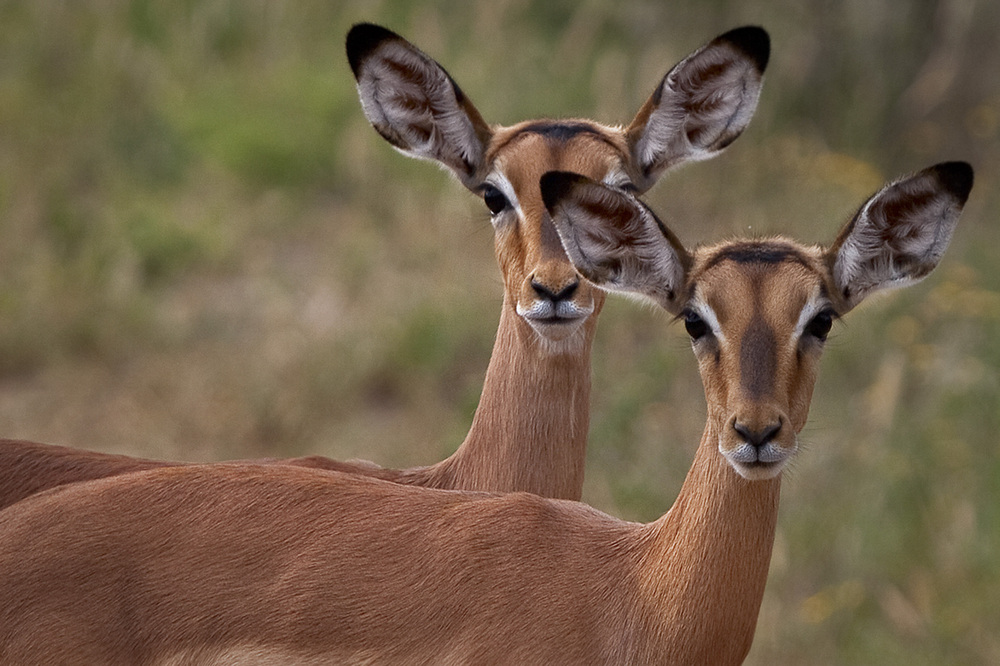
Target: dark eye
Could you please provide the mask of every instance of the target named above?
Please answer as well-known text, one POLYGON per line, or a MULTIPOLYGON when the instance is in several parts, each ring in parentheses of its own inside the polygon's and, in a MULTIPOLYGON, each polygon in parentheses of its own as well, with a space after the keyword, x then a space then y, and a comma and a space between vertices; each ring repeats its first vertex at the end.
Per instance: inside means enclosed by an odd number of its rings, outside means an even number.
POLYGON ((827 310, 823 310, 812 318, 805 328, 805 334, 809 335, 821 341, 825 341, 831 329, 833 321, 833 313, 827 310))
POLYGON ((489 185, 485 185, 483 192, 483 198, 492 215, 496 215, 509 206, 507 199, 496 187, 489 185))
POLYGON ((709 328, 705 321, 696 313, 690 309, 684 312, 684 322, 686 330, 692 339, 696 341, 709 333, 709 328))

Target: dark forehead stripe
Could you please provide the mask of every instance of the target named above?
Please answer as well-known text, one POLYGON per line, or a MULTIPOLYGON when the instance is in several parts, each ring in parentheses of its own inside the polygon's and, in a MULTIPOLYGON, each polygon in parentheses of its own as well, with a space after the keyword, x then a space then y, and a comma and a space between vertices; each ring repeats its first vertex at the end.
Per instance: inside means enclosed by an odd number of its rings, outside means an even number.
MULTIPOLYGON (((779 241, 743 241, 733 243, 719 249, 717 253, 706 260, 703 271, 728 260, 741 264, 775 265, 786 262, 797 263, 811 270, 815 270, 815 263, 798 248, 790 244, 779 241)), ((819 297, 827 302, 831 300, 828 285, 824 282, 819 285, 819 297)))
POLYGON ((777 368, 777 341, 774 331, 758 313, 752 320, 741 341, 740 354, 741 387, 751 399, 758 400, 772 394, 777 368))
POLYGON ((578 121, 550 121, 542 120, 529 123, 521 128, 518 137, 527 134, 535 134, 561 143, 565 143, 581 135, 587 135, 604 143, 617 151, 621 152, 621 147, 613 141, 599 128, 587 123, 578 121))
POLYGON ((521 127, 521 133, 533 133, 562 142, 567 141, 581 134, 590 134, 604 139, 603 135, 594 127, 586 123, 570 121, 536 121, 521 127))
POLYGON ((576 137, 586 135, 602 142, 614 149, 618 153, 622 154, 622 147, 617 144, 603 133, 601 129, 585 122, 579 121, 539 120, 520 125, 517 131, 491 148, 491 155, 495 156, 499 151, 529 134, 548 138, 559 144, 564 144, 576 137))
POLYGON ((794 262, 809 267, 811 265, 807 258, 795 247, 785 243, 769 241, 745 241, 728 245, 712 256, 706 264, 706 269, 728 260, 741 264, 777 264, 787 262, 794 262))

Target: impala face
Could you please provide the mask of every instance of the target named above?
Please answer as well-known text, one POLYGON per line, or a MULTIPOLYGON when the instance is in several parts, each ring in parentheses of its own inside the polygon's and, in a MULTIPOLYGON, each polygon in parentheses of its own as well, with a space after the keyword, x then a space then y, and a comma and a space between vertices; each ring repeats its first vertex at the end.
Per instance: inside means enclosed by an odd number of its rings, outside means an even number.
POLYGON ((579 337, 583 323, 601 308, 605 294, 582 278, 565 253, 542 199, 538 184, 541 175, 548 171, 565 167, 601 182, 631 185, 625 171, 629 151, 622 137, 613 130, 585 121, 533 121, 498 131, 487 157, 490 167, 483 186, 483 197, 492 215, 496 252, 505 283, 505 292, 512 300, 516 312, 543 341, 564 344, 579 337))
POLYGON ((582 278, 562 248, 540 193, 539 178, 548 171, 571 171, 610 186, 645 192, 668 169, 681 163, 710 158, 730 144, 745 129, 755 110, 769 53, 767 32, 755 27, 738 28, 716 38, 673 67, 627 127, 610 127, 586 120, 534 120, 507 127, 489 125, 441 65, 401 37, 379 26, 364 24, 353 27, 347 38, 347 50, 365 115, 380 134, 396 148, 411 156, 434 160, 451 170, 468 189, 482 197, 492 216, 497 254, 505 284, 505 307, 519 320, 519 332, 551 353, 580 352, 605 296, 582 278))
POLYGON ((719 436, 719 451, 740 475, 750 479, 768 478, 779 473, 797 450, 797 434, 806 422, 818 361, 835 314, 829 297, 818 252, 777 240, 738 243, 698 252, 690 278, 691 294, 681 314, 699 364, 714 427, 719 436))
POLYGON ((777 476, 797 450, 797 436, 806 422, 820 354, 833 322, 873 292, 912 284, 932 272, 948 245, 973 183, 973 169, 964 162, 941 163, 888 185, 870 198, 828 248, 801 245, 783 238, 734 241, 687 251, 665 225, 632 194, 571 173, 545 173, 539 186, 568 256, 582 273, 601 288, 646 296, 683 320, 699 363, 708 406, 708 432, 718 438, 718 451, 738 474, 753 481, 777 476))

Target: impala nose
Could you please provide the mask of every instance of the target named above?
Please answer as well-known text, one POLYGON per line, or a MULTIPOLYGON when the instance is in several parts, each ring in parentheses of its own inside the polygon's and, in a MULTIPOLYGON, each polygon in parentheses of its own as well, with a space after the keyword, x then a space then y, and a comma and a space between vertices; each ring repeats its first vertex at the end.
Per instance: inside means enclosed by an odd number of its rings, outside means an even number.
POLYGON ((537 280, 533 277, 530 282, 532 288, 538 296, 554 303, 567 300, 571 298, 579 286, 579 280, 575 279, 561 288, 556 290, 545 284, 537 280))
POLYGON ((748 444, 759 449, 772 441, 780 431, 782 426, 780 421, 763 427, 759 429, 755 429, 736 421, 733 426, 736 431, 743 439, 748 444))

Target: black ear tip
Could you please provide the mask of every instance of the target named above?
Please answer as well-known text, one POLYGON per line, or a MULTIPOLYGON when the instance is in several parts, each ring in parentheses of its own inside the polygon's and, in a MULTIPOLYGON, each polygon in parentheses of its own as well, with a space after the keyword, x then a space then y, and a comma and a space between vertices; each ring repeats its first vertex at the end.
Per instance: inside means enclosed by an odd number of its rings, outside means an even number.
POLYGON ((356 77, 363 62, 381 43, 389 39, 401 39, 397 34, 381 26, 369 23, 360 23, 353 26, 349 31, 346 38, 346 46, 347 56, 351 67, 356 77))
POLYGON ((578 185, 589 181, 586 177, 576 173, 561 171, 549 171, 541 176, 539 183, 544 204, 551 213, 561 200, 565 197, 578 185))
POLYGON ((769 60, 770 52, 770 39, 768 34, 763 28, 756 26, 745 26, 728 31, 716 39, 720 41, 725 41, 730 43, 754 61, 761 73, 765 70, 769 60))
POLYGON ((935 174, 946 190, 958 199, 962 205, 966 202, 973 186, 974 178, 974 172, 972 167, 968 162, 957 161, 938 164, 930 168, 935 174))

